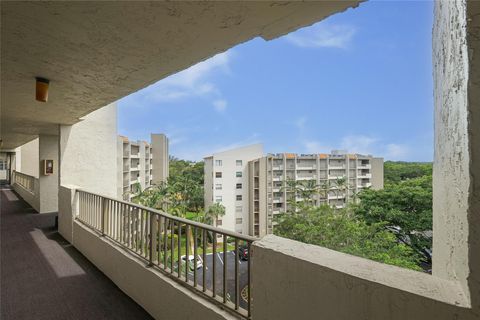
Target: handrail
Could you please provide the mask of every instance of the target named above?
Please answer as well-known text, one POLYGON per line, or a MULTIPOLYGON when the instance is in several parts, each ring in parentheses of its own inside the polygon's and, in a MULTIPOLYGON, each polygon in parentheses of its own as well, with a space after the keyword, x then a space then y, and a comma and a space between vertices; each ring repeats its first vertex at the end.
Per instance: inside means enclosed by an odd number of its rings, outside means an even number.
POLYGON ((224 229, 218 227, 214 227, 210 225, 179 217, 175 216, 159 210, 123 200, 103 195, 98 194, 88 191, 81 189, 75 189, 79 191, 92 194, 110 200, 148 211, 167 217, 168 219, 172 219, 198 227, 206 229, 213 232, 220 232, 229 236, 240 238, 246 241, 251 241, 251 242, 259 240, 259 239, 255 237, 234 232, 224 229))
POLYGON ((157 268, 165 274, 179 282, 200 295, 211 300, 226 310, 250 319, 251 311, 251 278, 250 274, 251 258, 250 253, 251 245, 257 238, 240 234, 187 219, 177 217, 162 211, 114 198, 77 189, 78 197, 78 213, 76 219, 104 236, 109 238, 146 261, 149 266, 157 268), (248 260, 243 264, 240 260, 248 260), (221 276, 223 281, 217 281, 221 276), (218 287, 217 282, 223 285, 218 287))

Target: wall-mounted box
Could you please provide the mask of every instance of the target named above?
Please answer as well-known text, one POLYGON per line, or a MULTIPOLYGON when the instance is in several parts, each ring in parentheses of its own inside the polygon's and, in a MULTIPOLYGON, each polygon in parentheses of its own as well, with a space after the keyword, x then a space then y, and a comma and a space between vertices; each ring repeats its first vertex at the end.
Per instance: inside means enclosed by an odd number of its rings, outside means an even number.
POLYGON ((52 175, 54 172, 54 160, 46 159, 47 160, 42 160, 42 174, 45 175, 52 175))

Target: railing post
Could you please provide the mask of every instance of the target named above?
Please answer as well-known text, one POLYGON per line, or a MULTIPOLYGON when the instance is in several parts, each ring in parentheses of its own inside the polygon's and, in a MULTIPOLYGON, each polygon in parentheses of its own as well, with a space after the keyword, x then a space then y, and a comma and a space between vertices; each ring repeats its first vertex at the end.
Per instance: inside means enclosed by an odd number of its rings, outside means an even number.
POLYGON ((109 201, 105 198, 103 198, 101 206, 102 215, 101 224, 101 230, 102 236, 105 236, 105 227, 106 225, 105 220, 107 216, 107 207, 108 207, 106 202, 109 201))
POLYGON ((149 246, 148 244, 149 252, 149 262, 148 266, 150 266, 150 267, 154 265, 153 260, 154 262, 154 251, 156 247, 156 230, 154 221, 155 221, 156 214, 152 213, 153 212, 148 212, 149 216, 149 226, 150 224, 149 231, 149 238, 148 236, 149 242, 149 246))

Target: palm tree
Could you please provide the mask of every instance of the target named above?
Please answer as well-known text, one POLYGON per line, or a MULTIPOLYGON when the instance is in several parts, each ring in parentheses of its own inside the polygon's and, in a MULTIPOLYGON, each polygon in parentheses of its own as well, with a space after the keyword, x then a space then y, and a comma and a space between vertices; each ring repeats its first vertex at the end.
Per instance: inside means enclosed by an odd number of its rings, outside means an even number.
POLYGON ((214 203, 213 205, 209 206, 205 213, 204 212, 205 218, 205 223, 213 225, 214 221, 218 220, 219 217, 224 216, 226 212, 225 208, 222 204, 218 203, 214 203))

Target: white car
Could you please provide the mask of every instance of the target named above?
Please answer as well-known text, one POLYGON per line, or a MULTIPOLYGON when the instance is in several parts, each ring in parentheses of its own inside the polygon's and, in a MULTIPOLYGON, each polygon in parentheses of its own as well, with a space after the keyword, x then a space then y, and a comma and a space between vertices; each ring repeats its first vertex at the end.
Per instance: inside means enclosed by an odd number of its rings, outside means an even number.
MULTIPOLYGON (((188 261, 189 269, 193 271, 194 269, 194 255, 189 255, 188 257, 188 261)), ((197 263, 197 269, 199 269, 203 267, 203 261, 199 255, 198 254, 196 259, 197 263)), ((187 259, 185 255, 181 256, 182 263, 185 263, 187 259)))

